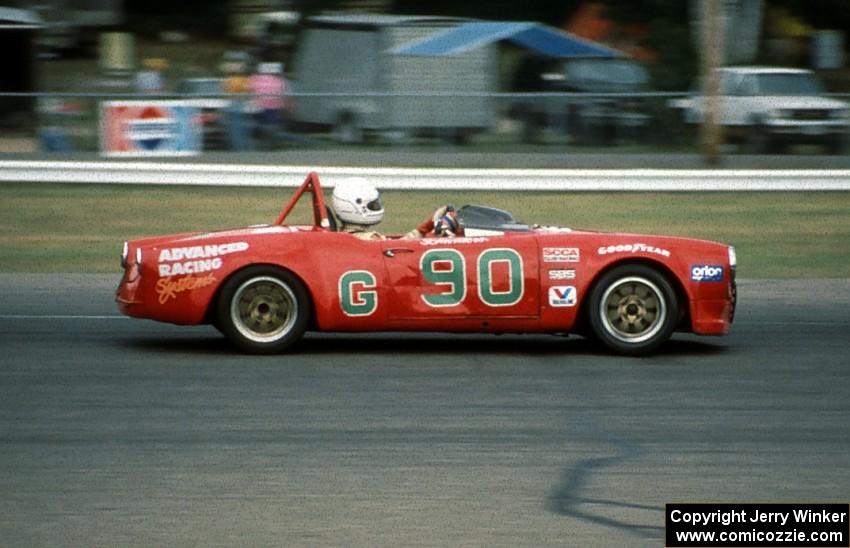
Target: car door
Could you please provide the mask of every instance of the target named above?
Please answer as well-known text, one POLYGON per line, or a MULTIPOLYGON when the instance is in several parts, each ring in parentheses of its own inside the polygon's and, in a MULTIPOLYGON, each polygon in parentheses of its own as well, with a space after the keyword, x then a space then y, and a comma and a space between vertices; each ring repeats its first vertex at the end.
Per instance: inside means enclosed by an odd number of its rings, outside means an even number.
POLYGON ((497 236, 449 238, 425 238, 417 240, 390 240, 383 242, 383 254, 392 301, 387 309, 388 321, 425 320, 444 317, 458 317, 474 319, 491 318, 530 318, 539 316, 537 238, 531 233, 509 233, 497 236))

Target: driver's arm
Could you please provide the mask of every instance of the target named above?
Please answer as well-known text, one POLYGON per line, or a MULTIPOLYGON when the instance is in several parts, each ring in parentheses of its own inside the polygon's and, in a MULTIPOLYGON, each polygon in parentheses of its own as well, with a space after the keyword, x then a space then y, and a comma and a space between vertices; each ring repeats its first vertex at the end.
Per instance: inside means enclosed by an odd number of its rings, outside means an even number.
MULTIPOLYGON (((435 228, 446 215, 452 215, 456 217, 454 210, 451 206, 445 205, 437 209, 429 218, 424 221, 416 228, 405 234, 402 238, 405 239, 416 239, 428 236, 434 236, 434 232, 435 228)), ((439 234, 442 235, 450 235, 448 234, 439 234)))

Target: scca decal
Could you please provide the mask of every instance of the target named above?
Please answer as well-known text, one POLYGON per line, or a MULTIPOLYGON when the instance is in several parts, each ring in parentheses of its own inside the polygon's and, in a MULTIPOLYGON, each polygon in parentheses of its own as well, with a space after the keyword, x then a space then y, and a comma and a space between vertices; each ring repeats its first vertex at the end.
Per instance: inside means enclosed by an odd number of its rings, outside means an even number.
POLYGON ((376 279, 372 273, 364 270, 358 270, 344 272, 339 279, 339 296, 341 309, 346 316, 368 316, 373 314, 377 308, 378 302, 376 279))

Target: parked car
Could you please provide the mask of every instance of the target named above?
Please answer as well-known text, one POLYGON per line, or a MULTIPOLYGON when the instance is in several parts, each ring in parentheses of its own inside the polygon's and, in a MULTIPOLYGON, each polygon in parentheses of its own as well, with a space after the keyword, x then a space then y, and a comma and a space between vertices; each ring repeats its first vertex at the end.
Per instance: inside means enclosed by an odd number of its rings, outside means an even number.
POLYGON ((116 293, 117 306, 125 315, 179 324, 213 324, 242 350, 258 353, 282 352, 293 344, 308 330, 348 332, 417 331, 504 333, 582 333, 599 339, 613 351, 629 355, 644 354, 659 348, 676 330, 706 335, 725 335, 731 327, 736 303, 734 248, 720 243, 681 238, 572 230, 561 227, 530 225, 517 221, 509 212, 482 206, 465 206, 456 211, 460 227, 455 238, 429 234, 420 239, 363 240, 348 232, 336 231, 334 219, 326 203, 318 175, 311 172, 272 224, 233 230, 160 236, 125 242, 122 254, 123 277, 116 293), (285 222, 301 198, 311 195, 312 223, 294 226, 285 222))
POLYGON ((649 73, 639 62, 624 58, 583 58, 561 59, 533 56, 524 60, 515 76, 513 89, 524 94, 512 102, 510 116, 522 123, 522 137, 525 142, 537 141, 541 131, 547 128, 567 133, 575 144, 611 144, 625 140, 637 140, 649 121, 649 115, 645 112, 639 99, 628 95, 646 91, 649 83, 649 73))
MULTIPOLYGON (((747 146, 755 152, 776 151, 786 145, 795 143, 824 145, 833 153, 844 152, 850 127, 850 104, 828 97, 814 73, 805 69, 765 67, 729 67, 720 69, 719 117, 726 137, 747 146)), ((705 97, 694 95, 688 98, 670 101, 670 106, 682 111, 685 122, 691 124, 702 124, 706 105, 705 97)))

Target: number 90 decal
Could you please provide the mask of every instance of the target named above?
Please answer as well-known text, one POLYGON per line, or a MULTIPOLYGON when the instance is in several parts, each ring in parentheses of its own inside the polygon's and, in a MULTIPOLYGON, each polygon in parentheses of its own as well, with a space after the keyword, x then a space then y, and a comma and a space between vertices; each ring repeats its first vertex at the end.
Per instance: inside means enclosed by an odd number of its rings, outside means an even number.
MULTIPOLYGON (((481 252, 476 261, 477 283, 477 294, 482 303, 491 307, 502 307, 511 306, 521 301, 524 295, 523 260, 515 250, 507 248, 492 248, 481 252), (504 264, 506 268, 494 273, 496 264, 504 264), (495 279, 503 276, 507 279, 495 279)), ((424 281, 436 286, 437 292, 424 292, 420 297, 428 306, 436 308, 457 306, 465 300, 467 295, 467 270, 465 258, 459 251, 452 249, 431 249, 422 254, 420 266, 424 281)), ((339 294, 341 310, 348 316, 368 316, 374 313, 378 305, 377 283, 374 275, 366 270, 347 271, 339 278, 339 294)))
MULTIPOLYGON (((484 304, 493 307, 511 306, 519 302, 524 294, 524 283, 522 258, 515 250, 507 248, 494 248, 483 251, 477 258, 477 292, 480 299, 484 304), (492 268, 495 263, 504 263, 507 267, 507 289, 497 290, 492 268)), ((464 256, 455 249, 431 249, 423 254, 420 261, 420 268, 426 281, 444 288, 443 292, 422 294, 421 298, 430 307, 446 307, 459 305, 466 298, 466 266, 464 256)))

